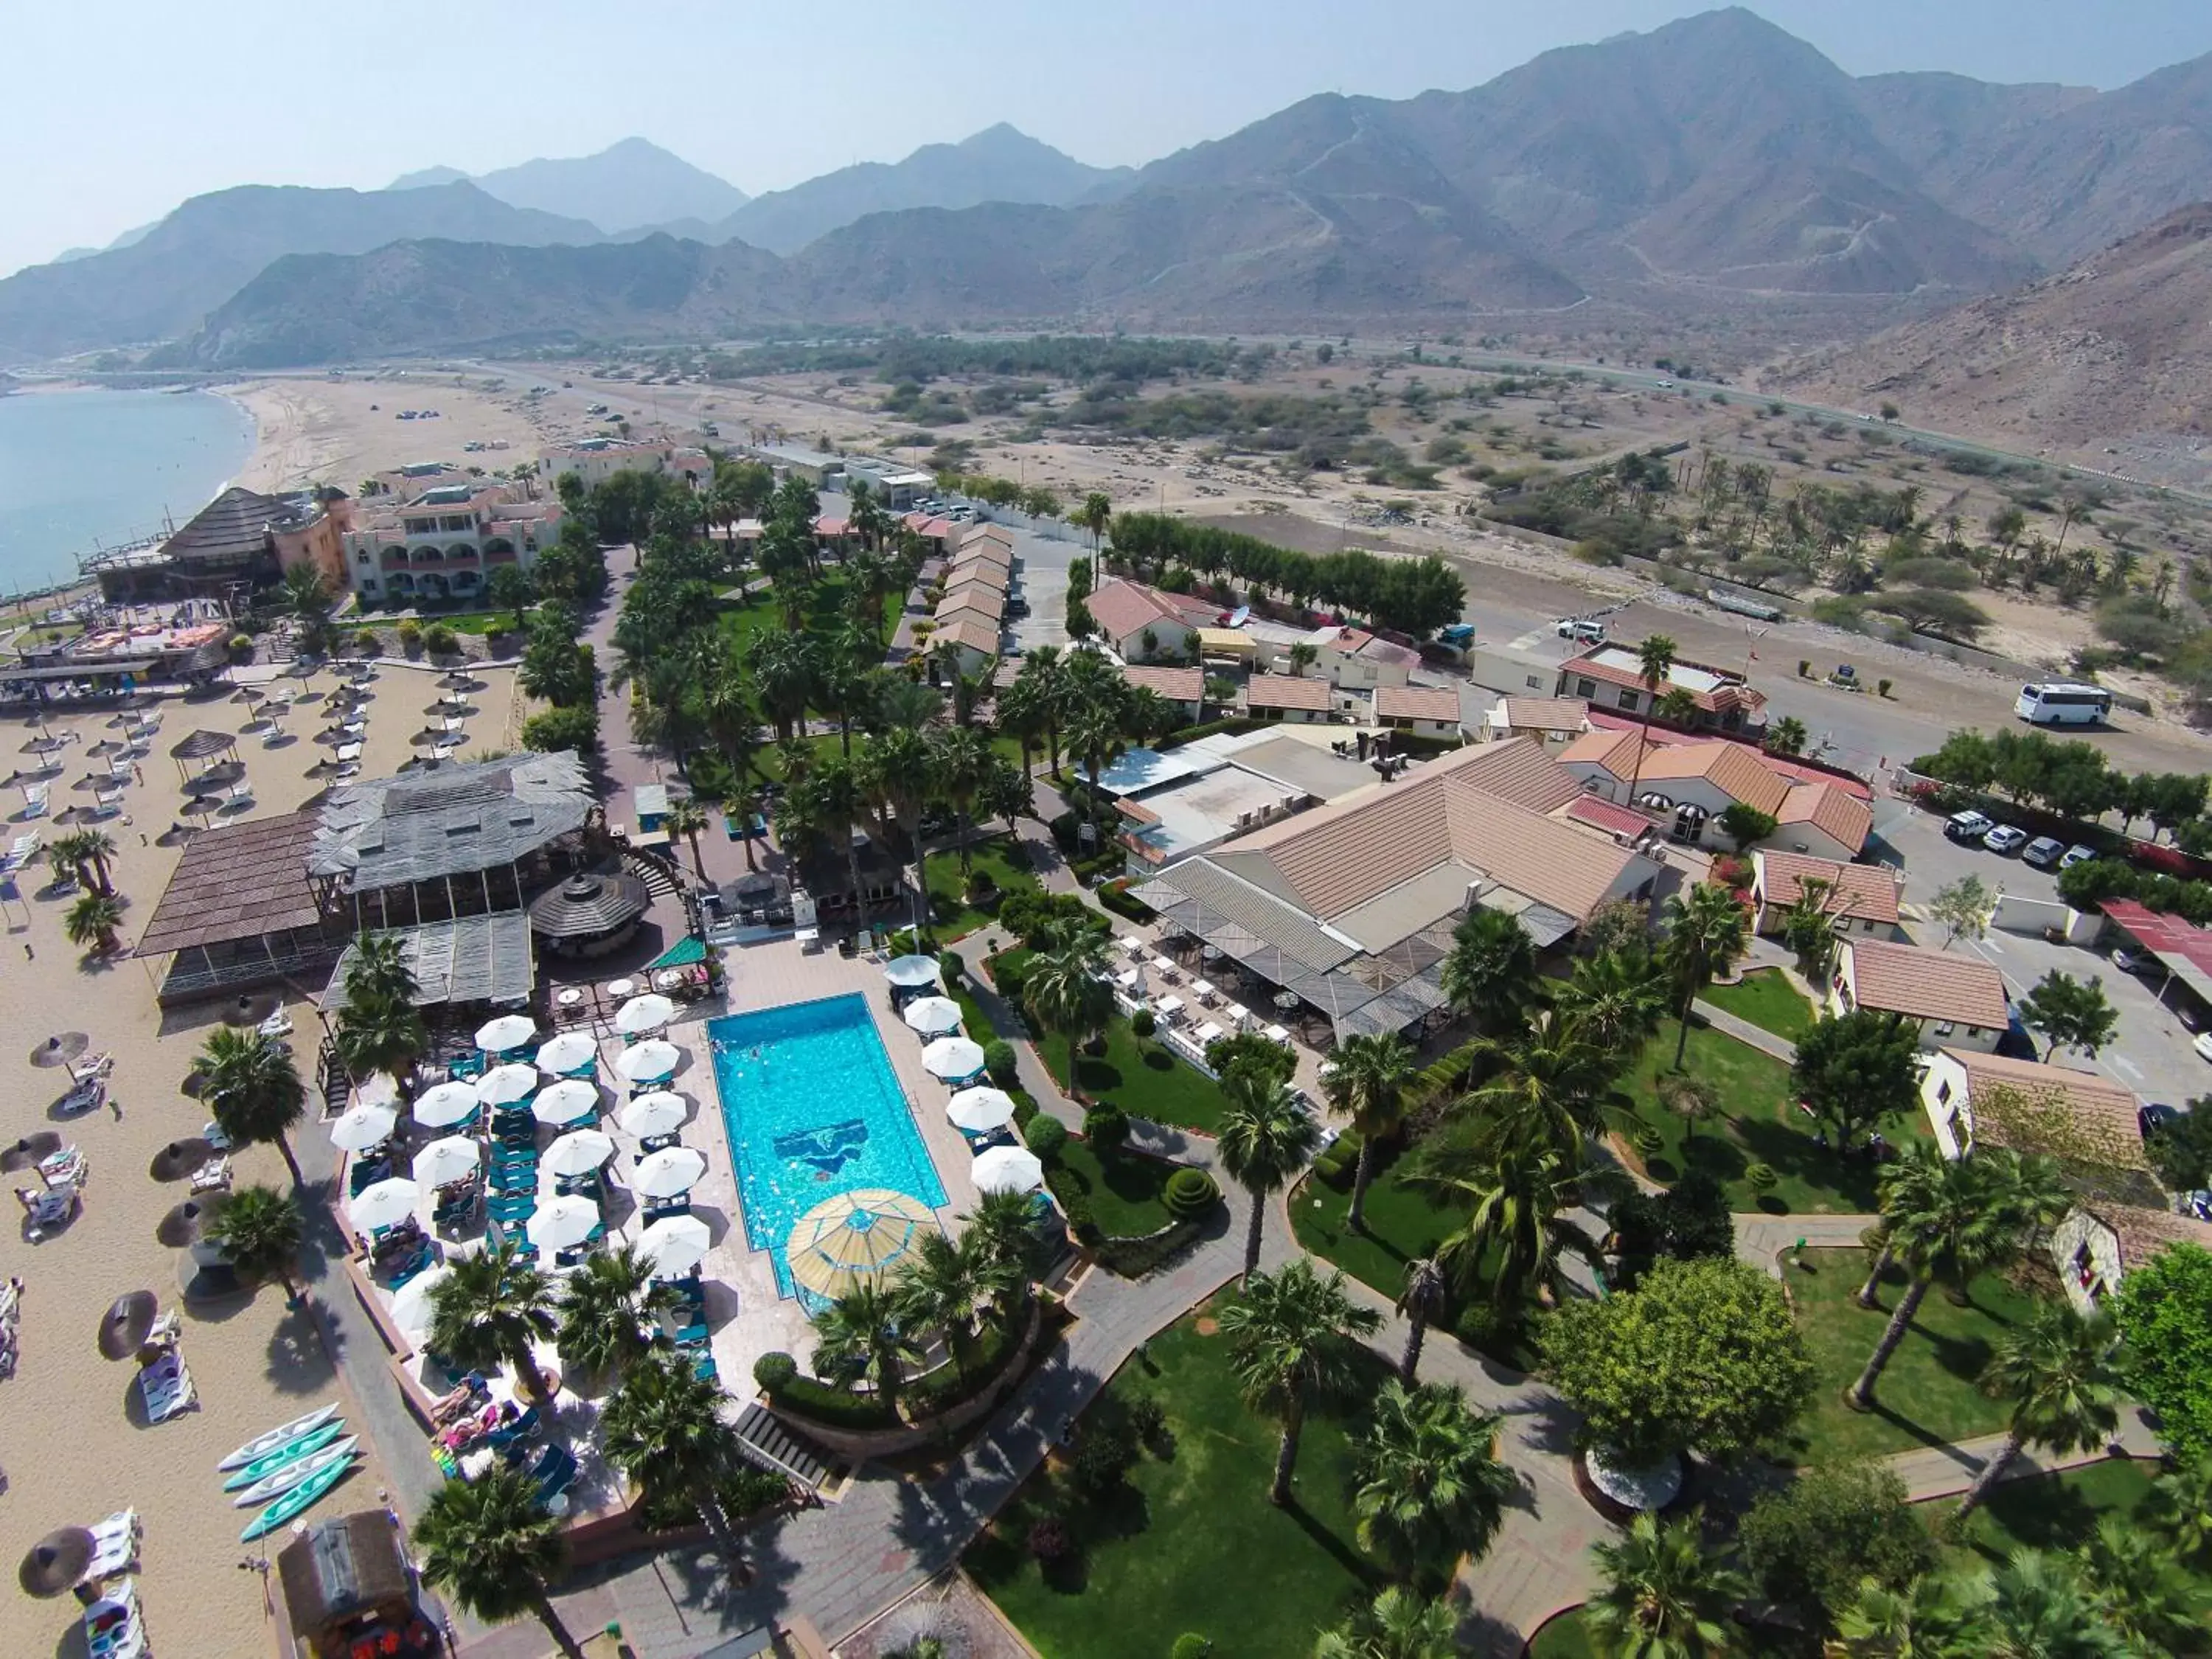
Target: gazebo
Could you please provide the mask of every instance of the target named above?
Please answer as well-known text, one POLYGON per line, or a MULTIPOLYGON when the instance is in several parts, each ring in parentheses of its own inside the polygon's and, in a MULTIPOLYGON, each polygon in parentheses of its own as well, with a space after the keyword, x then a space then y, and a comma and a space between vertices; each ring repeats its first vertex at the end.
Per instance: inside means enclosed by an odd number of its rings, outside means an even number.
POLYGON ((577 873, 538 896, 529 907, 531 928, 556 953, 589 957, 605 954, 627 943, 651 904, 651 893, 641 879, 625 872, 577 873))
POLYGON ((204 773, 227 761, 242 767, 236 752, 235 735, 203 728, 196 730, 171 747, 169 756, 179 763, 181 780, 189 785, 195 776, 194 768, 204 773))

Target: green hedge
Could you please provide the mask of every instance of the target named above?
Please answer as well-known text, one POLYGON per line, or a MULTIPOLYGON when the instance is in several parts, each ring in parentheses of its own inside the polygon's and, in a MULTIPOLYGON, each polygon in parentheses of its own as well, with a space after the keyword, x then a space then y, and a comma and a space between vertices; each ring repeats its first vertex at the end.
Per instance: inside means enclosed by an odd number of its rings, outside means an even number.
POLYGON ((1097 1262, 1118 1276, 1134 1279, 1152 1273, 1189 1247, 1201 1234, 1199 1221, 1179 1221, 1163 1231, 1141 1239, 1102 1239, 1093 1249, 1097 1262))
POLYGON ((1127 890, 1133 878, 1125 877, 1101 884, 1097 890, 1097 902, 1105 908, 1133 921, 1148 922, 1158 914, 1149 906, 1132 896, 1127 890))
POLYGON ((1162 1200, 1170 1214, 1180 1220, 1196 1220, 1212 1210, 1220 1201, 1219 1186, 1207 1171, 1195 1168, 1182 1168, 1170 1176, 1162 1200))
POLYGON ((771 1405, 801 1417, 810 1417, 831 1426, 857 1431, 881 1430, 899 1426, 900 1419, 875 1395, 866 1395, 807 1376, 798 1376, 769 1395, 771 1405))
POLYGON ((1362 1139, 1358 1130, 1346 1130, 1317 1156, 1312 1166, 1315 1176, 1334 1189, 1340 1191, 1347 1189, 1354 1179, 1362 1139))
POLYGON ((1267 720, 1248 717, 1226 717, 1184 727, 1163 738, 1153 746, 1158 750, 1166 750, 1218 733, 1238 734, 1255 730, 1269 724, 1267 720))
POLYGON ((965 1372, 949 1364, 908 1384, 905 1395, 909 1415, 927 1415, 945 1411, 976 1395, 998 1379, 1016 1351, 1018 1331, 994 1325, 985 1328, 976 1346, 976 1351, 965 1372))

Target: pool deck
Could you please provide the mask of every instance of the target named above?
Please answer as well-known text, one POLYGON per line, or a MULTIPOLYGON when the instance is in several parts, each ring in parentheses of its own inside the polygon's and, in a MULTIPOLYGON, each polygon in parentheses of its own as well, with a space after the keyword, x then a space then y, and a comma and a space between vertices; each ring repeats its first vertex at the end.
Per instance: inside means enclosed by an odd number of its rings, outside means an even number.
MULTIPOLYGON (((805 1363, 813 1347, 812 1330, 797 1299, 780 1297, 769 1252, 749 1248, 737 1190, 734 1166, 702 1018, 672 1028, 669 1036, 686 1054, 673 1085, 698 1107, 684 1130, 685 1142, 707 1152, 709 1169, 694 1194, 694 1211, 705 1215, 716 1236, 701 1271, 737 1296, 737 1316, 729 1318, 719 1300, 710 1300, 713 1352, 726 1389, 742 1398, 751 1397, 751 1366, 763 1353, 781 1349, 805 1363)), ((936 1214, 949 1233, 957 1231, 957 1217, 971 1209, 976 1199, 967 1142, 944 1116, 951 1091, 921 1065, 921 1041, 894 1016, 880 965, 827 949, 811 953, 791 939, 726 949, 726 1008, 715 1013, 743 1014, 858 993, 863 997, 948 1199, 936 1214)))

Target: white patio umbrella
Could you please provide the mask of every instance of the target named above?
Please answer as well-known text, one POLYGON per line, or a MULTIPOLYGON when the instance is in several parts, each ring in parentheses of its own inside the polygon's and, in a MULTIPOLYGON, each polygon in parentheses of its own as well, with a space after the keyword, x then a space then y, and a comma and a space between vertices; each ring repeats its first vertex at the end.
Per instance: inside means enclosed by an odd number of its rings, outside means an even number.
POLYGON ((670 1091, 658 1091, 638 1097, 623 1105, 617 1115, 617 1121, 623 1131, 641 1139, 673 1133, 688 1119, 690 1107, 683 1097, 670 1091))
POLYGON ((625 1035, 641 1035, 661 1030, 672 1019, 676 1006, 670 999, 658 994, 647 994, 630 999, 617 1010, 615 1024, 617 1030, 625 1035))
POLYGON ((562 1195, 540 1205, 527 1222, 526 1231, 529 1240, 542 1250, 562 1250, 580 1244, 602 1222, 599 1206, 593 1200, 574 1195, 562 1195))
POLYGON ((558 1126, 576 1122, 596 1115, 600 1101, 598 1085, 586 1079, 563 1079, 539 1091, 532 1102, 532 1114, 540 1122, 558 1126))
POLYGON ((516 1062, 495 1066, 476 1083, 477 1091, 484 1102, 493 1104, 512 1103, 526 1098, 538 1090, 540 1079, 534 1065, 516 1062))
POLYGON ((536 1024, 526 1015, 510 1014, 494 1018, 477 1030, 476 1039, 478 1047, 489 1054, 501 1054, 528 1043, 536 1035, 536 1024))
POLYGON ((1025 1192, 1036 1190, 1043 1185, 1043 1168, 1038 1158, 1022 1147, 998 1146, 985 1152, 975 1160, 970 1174, 979 1192, 1025 1192))
POLYGON ((965 1080, 983 1070, 984 1053, 980 1045, 965 1037, 943 1036, 925 1045, 921 1056, 924 1066, 933 1076, 947 1080, 965 1080))
POLYGON ((635 1193, 653 1198, 672 1197, 691 1189, 705 1172, 708 1162, 703 1153, 694 1148, 677 1146, 653 1152, 637 1161, 630 1183, 635 1193))
POLYGON ((367 1231, 392 1226, 413 1214, 421 1199, 421 1188, 413 1180, 395 1177, 374 1183, 351 1200, 348 1212, 356 1228, 367 1231))
POLYGON ((936 985, 939 978, 939 968, 935 958, 920 955, 907 955, 894 958, 887 963, 884 970, 886 978, 892 985, 903 988, 917 988, 936 985))
POLYGON ((925 996, 910 1002, 902 1012, 902 1021, 912 1030, 926 1035, 936 1035, 957 1030, 962 1021, 963 1012, 959 1006, 947 997, 925 996))
POLYGON ((633 1083, 665 1078, 674 1072, 682 1056, 673 1044, 660 1039, 647 1039, 623 1051, 615 1061, 616 1071, 626 1080, 633 1083))
POLYGON ((441 1264, 422 1272, 394 1291, 391 1312, 395 1323, 404 1332, 416 1335, 427 1331, 432 1317, 432 1295, 438 1285, 452 1277, 453 1269, 441 1264))
POLYGON ((476 1085, 465 1081, 454 1080, 434 1085, 415 1101, 411 1113, 416 1121, 429 1128, 447 1128, 465 1121, 477 1110, 482 1101, 476 1085))
POLYGON ((355 1096, 357 1104, 395 1104, 401 1097, 398 1082, 389 1073, 380 1072, 372 1074, 356 1088, 355 1096))
POLYGON ((586 1128, 568 1132, 557 1138, 547 1149, 541 1161, 543 1167, 557 1176, 583 1175, 604 1164, 616 1149, 612 1139, 599 1130, 586 1128))
POLYGON ((415 1182, 427 1188, 441 1187, 465 1178, 479 1167, 481 1155, 477 1141, 465 1136, 449 1136, 431 1142, 416 1153, 411 1166, 415 1182))
POLYGON ((700 1265, 712 1238, 706 1223, 696 1216, 677 1216, 658 1220, 644 1229, 636 1241, 636 1249, 650 1264, 653 1273, 663 1277, 682 1275, 700 1265))
POLYGON ((963 1090, 952 1095, 945 1110, 948 1118, 954 1126, 970 1133, 983 1133, 1006 1126, 1012 1121, 1016 1106, 1009 1095, 995 1087, 981 1086, 963 1090))
POLYGON ((598 1048, 596 1041, 586 1031, 572 1030, 561 1033, 540 1046, 536 1051, 535 1064, 542 1071, 557 1075, 573 1072, 596 1061, 598 1048))
POLYGON ((330 1125, 330 1137, 334 1146, 347 1152, 360 1152, 388 1140, 396 1126, 397 1114, 391 1107, 379 1104, 356 1104, 330 1125))

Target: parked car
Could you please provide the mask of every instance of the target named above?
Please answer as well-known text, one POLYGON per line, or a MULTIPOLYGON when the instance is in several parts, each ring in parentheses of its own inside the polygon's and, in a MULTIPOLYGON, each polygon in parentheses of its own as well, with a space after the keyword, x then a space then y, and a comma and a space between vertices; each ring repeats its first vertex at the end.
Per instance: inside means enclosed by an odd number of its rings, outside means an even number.
POLYGON ((2199 1056, 2209 1062, 2212 1062, 2212 1030, 2195 1037, 2192 1046, 2199 1056))
POLYGON ((1580 643, 1603 644, 1607 638, 1606 629, 1601 622, 1585 618, 1564 618, 1555 623, 1555 632, 1559 638, 1580 643))
POLYGON ((2015 826, 1999 824, 1988 830, 1983 837, 1983 844, 1988 850, 2007 856, 2018 853, 2029 839, 2025 832, 2015 826))
POLYGON ((2055 838, 2045 836, 2032 840, 2021 852, 2023 863, 2039 869, 2050 869, 2056 866, 2063 854, 2063 845, 2055 838))
POLYGON ((2146 1103, 2139 1106, 2137 1115, 2139 1133, 2146 1142, 2182 1115, 2179 1109, 2168 1103, 2146 1103))
POLYGON ((1957 842, 1970 843, 1982 840, 1994 825, 1993 821, 1979 811, 1967 810, 1953 814, 1946 822, 1945 831, 1947 837, 1957 842))
POLYGON ((2097 855, 2093 849, 2079 843, 2068 848, 2058 861, 2058 869, 2063 872, 2094 859, 2097 855))
POLYGON ((2111 960, 2115 969, 2126 974, 2140 974, 2153 964, 2148 954, 2123 947, 2112 951, 2111 960))

